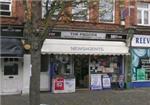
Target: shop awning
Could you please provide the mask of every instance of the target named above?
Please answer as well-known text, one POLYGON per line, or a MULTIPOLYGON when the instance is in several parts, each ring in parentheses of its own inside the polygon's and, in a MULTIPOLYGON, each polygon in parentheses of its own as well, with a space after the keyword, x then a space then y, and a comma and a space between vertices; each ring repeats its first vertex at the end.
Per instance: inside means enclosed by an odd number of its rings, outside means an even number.
POLYGON ((22 57, 23 55, 23 47, 21 41, 19 39, 7 38, 1 38, 0 41, 1 42, 0 45, 0 51, 1 49, 0 53, 1 57, 22 57))
POLYGON ((45 41, 44 42, 41 50, 42 54, 79 54, 83 55, 81 54, 88 55, 127 55, 129 54, 128 50, 128 46, 127 48, 125 42, 113 41, 99 41, 83 40, 74 40, 58 39, 45 39, 45 41))

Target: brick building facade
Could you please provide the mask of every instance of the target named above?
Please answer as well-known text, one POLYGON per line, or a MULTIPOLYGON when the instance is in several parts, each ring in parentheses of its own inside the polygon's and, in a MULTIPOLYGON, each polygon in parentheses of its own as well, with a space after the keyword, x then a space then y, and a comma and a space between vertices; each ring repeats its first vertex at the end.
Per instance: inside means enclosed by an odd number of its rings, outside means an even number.
MULTIPOLYGON (((143 40, 149 40, 149 34, 150 20, 147 12, 143 15, 143 12, 138 11, 143 11, 141 3, 147 3, 143 5, 147 7, 146 11, 150 9, 150 4, 149 0, 141 0, 137 2, 136 0, 111 0, 107 1, 103 0, 82 0, 80 1, 76 0, 74 1, 68 1, 66 6, 62 13, 60 18, 52 30, 50 29, 47 39, 44 41, 43 46, 41 50, 42 54, 41 81, 41 90, 45 91, 50 90, 54 92, 74 92, 78 88, 84 88, 92 90, 96 89, 115 88, 121 88, 126 87, 121 83, 125 83, 127 87, 132 87, 149 86, 149 82, 147 80, 144 84, 140 85, 141 84, 138 80, 137 74, 138 70, 131 64, 135 61, 130 57, 134 56, 132 49, 135 47, 140 48, 132 43, 138 36, 142 35, 147 38, 143 40), (58 89, 55 83, 57 79, 59 80, 63 79, 63 91, 58 89), (66 81, 73 86, 70 91, 66 81), (137 16, 146 16, 144 21, 143 17, 139 18, 137 16), (97 79, 97 85, 93 81, 97 79), (145 23, 140 23, 139 24, 140 20, 145 23), (107 80, 106 84, 104 81, 107 80)), ((25 16, 23 6, 23 2, 16 0, 0 0, 0 5, 3 7, 1 11, 1 27, 2 39, 7 41, 2 43, 7 43, 14 39, 13 43, 17 41, 21 42, 21 44, 15 46, 21 46, 19 52, 16 50, 10 53, 6 54, 7 51, 11 50, 9 45, 5 52, 1 54, 2 65, 0 73, 2 78, 0 84, 6 84, 6 86, 1 88, 1 94, 18 93, 28 93, 29 91, 30 71, 31 67, 30 54, 25 54, 23 46, 24 42, 23 31, 25 21, 25 16), (17 90, 10 89, 8 83, 13 81, 16 83, 14 86, 17 90), (14 67, 14 72, 9 71, 9 67, 14 67), (3 81, 7 79, 5 78, 9 78, 8 81, 3 81)), ((41 10, 38 15, 41 16, 41 20, 44 20, 45 9, 46 5, 43 0, 41 4, 41 10)), ((149 47, 143 47, 147 50, 147 55, 143 55, 143 57, 146 56, 146 60, 149 59, 149 47)), ((51 22, 55 19, 59 12, 59 7, 54 13, 53 18, 51 22)), ((149 76, 149 71, 144 71, 145 78, 143 78, 148 80, 149 76)), ((29 5, 33 1, 29 0, 29 5)))
POLYGON ((1 10, 0 8, 0 13, 1 29, 0 27, 1 33, 1 38, 0 43, 1 41, 0 48, 1 46, 0 57, 1 62, 0 71, 0 95, 9 94, 19 94, 23 93, 24 94, 28 94, 29 92, 30 70, 30 54, 25 54, 23 44, 24 36, 23 38, 24 20, 24 15, 23 2, 19 0, 0 0, 0 4, 1 10))

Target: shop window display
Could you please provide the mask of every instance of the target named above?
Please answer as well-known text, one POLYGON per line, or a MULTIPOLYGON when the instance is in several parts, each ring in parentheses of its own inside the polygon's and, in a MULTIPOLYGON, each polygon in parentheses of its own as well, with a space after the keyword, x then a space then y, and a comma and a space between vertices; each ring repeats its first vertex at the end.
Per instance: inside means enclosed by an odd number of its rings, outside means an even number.
POLYGON ((68 55, 51 55, 50 61, 51 63, 51 72, 53 76, 60 75, 69 75, 73 74, 72 69, 72 57, 68 55))
POLYGON ((75 78, 73 74, 73 67, 72 56, 70 55, 51 55, 50 58, 50 81, 51 79, 50 83, 52 87, 51 86, 51 91, 54 93, 64 93, 75 92, 75 78))
MULTIPOLYGON (((101 74, 102 76, 102 81, 104 76, 106 78, 107 76, 107 81, 109 77, 110 79, 110 81, 113 85, 113 83, 117 84, 115 85, 118 86, 118 83, 120 79, 122 79, 122 82, 124 78, 120 78, 121 77, 123 77, 124 73, 123 75, 122 64, 122 56, 108 56, 102 55, 104 56, 91 56, 90 59, 90 63, 89 67, 91 75, 92 74, 101 74)), ((108 84, 102 83, 106 85, 108 84)))
POLYGON ((89 86, 89 71, 88 67, 89 63, 89 56, 85 55, 78 55, 74 56, 74 73, 76 80, 76 88, 88 88, 89 86))
POLYGON ((142 48, 144 49, 137 48, 133 48, 132 51, 132 81, 141 81, 150 80, 150 49, 146 49, 142 48))

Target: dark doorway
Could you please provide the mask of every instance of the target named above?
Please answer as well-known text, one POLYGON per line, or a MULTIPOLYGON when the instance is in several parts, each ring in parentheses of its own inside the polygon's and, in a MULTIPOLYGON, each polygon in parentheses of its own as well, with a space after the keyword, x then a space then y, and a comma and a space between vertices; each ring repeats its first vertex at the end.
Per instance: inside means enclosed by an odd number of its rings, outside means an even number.
POLYGON ((76 86, 77 90, 79 88, 88 88, 89 84, 89 56, 85 55, 77 55, 75 56, 74 57, 74 72, 76 80, 76 86))

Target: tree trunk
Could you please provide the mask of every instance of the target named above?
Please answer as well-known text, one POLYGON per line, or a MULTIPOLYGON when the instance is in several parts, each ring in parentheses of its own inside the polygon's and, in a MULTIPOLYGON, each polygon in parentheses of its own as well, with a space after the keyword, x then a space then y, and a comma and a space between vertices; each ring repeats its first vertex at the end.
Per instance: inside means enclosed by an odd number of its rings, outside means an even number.
POLYGON ((41 49, 38 47, 40 46, 39 41, 40 36, 39 31, 38 33, 41 17, 41 0, 32 0, 32 19, 31 17, 32 21, 32 33, 28 34, 32 36, 30 39, 31 39, 32 50, 31 51, 31 58, 32 68, 32 72, 31 72, 32 74, 30 82, 30 105, 40 105, 40 77, 41 61, 41 49))
MULTIPOLYGON (((32 69, 31 76, 32 74, 30 82, 30 105, 40 105, 40 76, 41 62, 41 53, 40 49, 34 50, 36 49, 32 49, 31 54, 32 69)), ((37 42, 32 42, 35 43, 37 42)))

